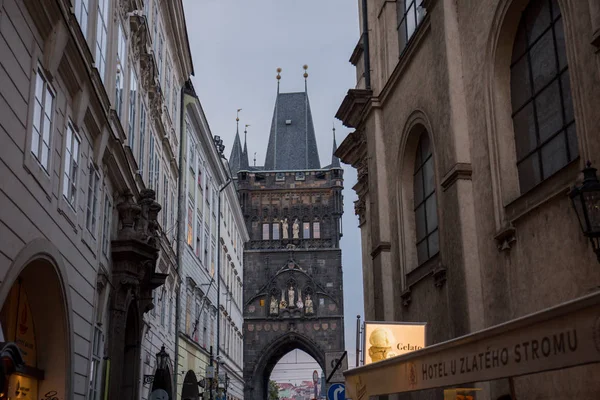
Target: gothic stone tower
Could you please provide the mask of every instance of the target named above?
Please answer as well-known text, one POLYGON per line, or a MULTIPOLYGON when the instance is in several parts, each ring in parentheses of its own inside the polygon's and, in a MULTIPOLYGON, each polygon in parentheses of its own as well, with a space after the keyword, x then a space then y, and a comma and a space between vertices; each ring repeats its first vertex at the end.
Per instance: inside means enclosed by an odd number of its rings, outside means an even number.
POLYGON ((325 352, 344 350, 343 292, 340 242, 341 232, 343 173, 337 158, 332 155, 332 163, 324 168, 320 167, 311 112, 307 93, 278 93, 264 167, 249 167, 246 152, 242 150, 240 140, 236 137, 231 159, 238 160, 232 167, 237 172, 237 183, 241 205, 251 238, 244 251, 244 374, 246 399, 263 400, 267 398, 268 379, 278 360, 291 350, 300 349, 312 356, 324 370, 325 352))

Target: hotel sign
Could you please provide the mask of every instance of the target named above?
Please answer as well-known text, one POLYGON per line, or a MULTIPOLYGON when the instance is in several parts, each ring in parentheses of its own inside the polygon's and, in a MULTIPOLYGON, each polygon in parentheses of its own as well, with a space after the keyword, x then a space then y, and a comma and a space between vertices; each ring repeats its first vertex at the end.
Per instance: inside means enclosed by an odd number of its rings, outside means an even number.
POLYGON ((365 322, 364 333, 364 365, 402 355, 414 351, 425 348, 426 323, 382 322, 365 322))
POLYGON ((406 392, 492 380, 600 362, 600 292, 578 300, 476 333, 397 357, 350 370, 345 373, 346 383, 346 399, 368 400, 370 396, 406 392))

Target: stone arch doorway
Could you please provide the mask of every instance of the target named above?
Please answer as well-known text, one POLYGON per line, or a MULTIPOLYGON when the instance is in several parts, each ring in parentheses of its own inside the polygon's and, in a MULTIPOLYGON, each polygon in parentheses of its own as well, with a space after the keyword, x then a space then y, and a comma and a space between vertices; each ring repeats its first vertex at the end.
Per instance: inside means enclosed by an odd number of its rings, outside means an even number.
POLYGON ((266 400, 268 395, 269 378, 273 370, 277 363, 283 356, 292 351, 298 349, 303 351, 313 358, 319 365, 321 370, 325 370, 325 353, 323 349, 311 339, 304 335, 297 333, 287 333, 279 337, 266 347, 258 359, 253 371, 251 382, 246 382, 245 398, 256 400, 266 400))
POLYGON ((188 370, 185 376, 183 384, 182 392, 181 396, 182 400, 198 400, 200 395, 199 392, 198 382, 195 374, 193 370, 188 370))
POLYGON ((71 350, 72 337, 70 319, 70 302, 67 288, 66 277, 60 254, 49 241, 39 239, 30 243, 17 255, 0 287, 0 319, 2 334, 5 342, 15 342, 22 352, 25 366, 10 376, 7 397, 12 398, 22 397, 31 398, 53 397, 62 398, 70 398, 72 369, 71 350))

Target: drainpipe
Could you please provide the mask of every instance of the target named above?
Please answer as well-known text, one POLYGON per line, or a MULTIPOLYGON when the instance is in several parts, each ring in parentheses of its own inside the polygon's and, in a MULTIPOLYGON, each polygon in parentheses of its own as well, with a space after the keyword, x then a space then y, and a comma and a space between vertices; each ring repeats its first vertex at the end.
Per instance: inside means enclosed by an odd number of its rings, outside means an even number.
POLYGON ((365 83, 366 89, 371 89, 370 63, 368 30, 369 32, 368 23, 368 19, 367 0, 362 0, 363 32, 363 40, 364 62, 364 71, 365 83))
MULTIPOLYGON (((173 368, 175 381, 175 392, 178 392, 178 376, 179 346, 180 313, 181 275, 181 267, 183 260, 183 239, 182 230, 185 219, 185 208, 186 204, 184 196, 185 193, 183 185, 185 180, 184 173, 186 171, 183 167, 184 141, 187 138, 185 134, 185 83, 181 88, 180 111, 180 126, 179 149, 179 163, 178 202, 178 223, 176 248, 177 268, 176 266, 178 284, 179 283, 176 294, 175 326, 175 343, 174 366, 173 368)), ((173 393, 173 397, 177 399, 177 393, 173 393)))

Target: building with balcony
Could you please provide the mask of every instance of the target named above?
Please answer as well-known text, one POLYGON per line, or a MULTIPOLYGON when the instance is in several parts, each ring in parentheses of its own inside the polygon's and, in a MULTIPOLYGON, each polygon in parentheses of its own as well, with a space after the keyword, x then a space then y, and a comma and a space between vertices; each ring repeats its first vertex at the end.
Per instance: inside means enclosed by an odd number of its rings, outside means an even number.
POLYGON ((181 1, 135 0, 64 0, 53 1, 9 0, 0 2, 0 128, 1 210, 0 219, 1 321, 4 340, 18 343, 25 358, 25 366, 9 380, 8 397, 16 396, 16 389, 32 398, 51 397, 74 399, 119 399, 146 398, 153 389, 171 390, 174 385, 172 375, 175 351, 173 311, 178 282, 175 252, 181 115, 181 87, 193 72, 181 1), (164 347, 171 360, 157 370, 156 354, 164 347))
MULTIPOLYGON (((598 290, 600 280, 597 261, 588 239, 582 233, 568 195, 588 160, 597 166, 600 162, 600 121, 594 106, 600 99, 598 52, 600 44, 600 8, 597 1, 529 0, 500 0, 464 1, 422 0, 388 1, 360 0, 361 37, 350 59, 357 69, 357 86, 348 92, 336 116, 355 131, 344 140, 335 154, 358 170, 356 211, 361 231, 366 320, 427 322, 427 344, 439 343, 563 304, 598 290)), ((579 399, 595 399, 600 390, 593 365, 482 382, 486 399, 546 398, 565 399, 576 393, 579 399)), ((437 391, 409 394, 401 398, 440 398, 437 391)))

